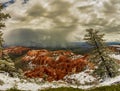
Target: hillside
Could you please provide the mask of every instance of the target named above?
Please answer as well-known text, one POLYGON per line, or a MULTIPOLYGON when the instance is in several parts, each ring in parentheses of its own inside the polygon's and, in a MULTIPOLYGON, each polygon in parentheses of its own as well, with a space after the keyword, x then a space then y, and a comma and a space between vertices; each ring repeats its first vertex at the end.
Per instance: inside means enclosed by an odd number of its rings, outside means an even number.
POLYGON ((79 54, 74 54, 73 52, 64 50, 50 51, 44 49, 38 50, 34 50, 29 48, 21 47, 12 47, 10 48, 6 48, 4 51, 4 53, 9 55, 16 60, 15 62, 18 69, 19 69, 19 67, 24 71, 24 75, 31 78, 35 77, 44 78, 46 80, 50 81, 63 79, 65 75, 81 72, 85 68, 88 63, 87 58, 87 56, 77 55, 79 54), (44 77, 47 76, 46 78, 44 77), (19 57, 19 61, 18 59, 19 57), (20 66, 21 64, 21 68, 20 66))
MULTIPOLYGON (((63 87, 63 86, 68 87, 72 87, 76 88, 86 89, 94 87, 104 86, 114 84, 118 84, 120 81, 119 76, 116 77, 111 79, 112 78, 107 78, 103 80, 98 80, 98 78, 94 75, 92 75, 93 69, 94 71, 95 66, 94 64, 88 61, 89 55, 84 55, 76 54, 71 51, 65 50, 60 50, 52 51, 44 49, 35 49, 24 47, 12 47, 4 49, 3 53, 6 54, 8 54, 14 61, 15 65, 18 70, 21 69, 23 69, 22 70, 24 77, 20 78, 12 77, 10 77, 8 73, 4 72, 0 73, 0 79, 1 83, 0 88, 1 90, 5 90, 12 87, 16 87, 19 89, 25 90, 29 90, 34 91, 32 90, 38 91, 38 89, 52 88, 63 87), (2 83, 3 81, 3 85, 2 83)), ((120 62, 120 55, 115 53, 116 54, 111 54, 110 56, 118 60, 117 61, 119 64, 120 62)))

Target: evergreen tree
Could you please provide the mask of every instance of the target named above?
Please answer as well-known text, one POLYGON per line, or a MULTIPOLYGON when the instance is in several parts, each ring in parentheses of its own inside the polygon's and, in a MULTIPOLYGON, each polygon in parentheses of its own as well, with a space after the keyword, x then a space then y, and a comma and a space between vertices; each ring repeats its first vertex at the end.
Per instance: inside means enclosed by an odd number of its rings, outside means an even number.
POLYGON ((2 12, 3 8, 3 7, 0 3, 0 71, 4 71, 9 73, 11 76, 15 76, 14 75, 16 71, 15 64, 14 63, 8 55, 3 53, 3 43, 4 41, 2 37, 3 35, 2 28, 6 27, 5 26, 5 25, 4 21, 9 18, 10 18, 10 15, 8 14, 6 14, 2 12))
POLYGON ((3 33, 1 30, 4 26, 5 27, 4 19, 5 21, 6 19, 11 17, 9 16, 11 15, 3 13, 2 11, 3 9, 3 5, 0 4, 0 48, 1 56, 0 54, 2 60, 4 57, 2 49, 3 51, 3 43, 4 41, 2 37, 3 33))
POLYGON ((98 75, 102 78, 104 79, 106 77, 113 77, 117 75, 118 73, 118 65, 117 65, 115 60, 109 56, 110 53, 109 52, 104 40, 103 41, 104 34, 100 34, 99 31, 92 29, 88 29, 85 31, 89 32, 85 35, 85 38, 84 38, 89 45, 92 45, 90 46, 94 49, 93 50, 91 53, 90 60, 96 64, 97 66, 97 67, 94 72, 94 73, 98 75))

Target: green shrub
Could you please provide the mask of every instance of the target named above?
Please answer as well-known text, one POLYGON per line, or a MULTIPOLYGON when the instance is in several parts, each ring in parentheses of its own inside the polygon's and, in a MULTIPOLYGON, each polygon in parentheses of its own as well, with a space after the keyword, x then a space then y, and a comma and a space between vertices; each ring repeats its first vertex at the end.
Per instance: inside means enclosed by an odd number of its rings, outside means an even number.
POLYGON ((88 90, 91 91, 120 91, 120 84, 116 85, 114 85, 108 86, 98 87, 94 89, 88 90))
POLYGON ((3 85, 4 83, 0 78, 0 85, 3 85))
POLYGON ((42 90, 39 91, 120 91, 120 84, 116 85, 107 86, 99 87, 87 90, 84 90, 76 88, 73 88, 69 87, 71 88, 67 87, 55 88, 53 88, 42 90))
POLYGON ((11 88, 5 91, 22 91, 24 90, 20 90, 14 87, 11 88))
POLYGON ((81 89, 69 87, 62 87, 60 88, 52 88, 44 90, 39 90, 42 91, 86 91, 81 89))
POLYGON ((8 72, 13 71, 11 72, 15 71, 14 63, 12 62, 11 62, 4 60, 0 60, 0 70, 3 71, 8 72))

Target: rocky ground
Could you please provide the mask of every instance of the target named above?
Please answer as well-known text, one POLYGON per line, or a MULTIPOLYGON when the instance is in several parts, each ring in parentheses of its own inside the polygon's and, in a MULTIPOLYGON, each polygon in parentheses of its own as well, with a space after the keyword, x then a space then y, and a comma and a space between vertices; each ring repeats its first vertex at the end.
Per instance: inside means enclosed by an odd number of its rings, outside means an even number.
MULTIPOLYGON (((0 90, 5 90, 14 87, 23 90, 27 90, 36 91, 47 88, 67 87, 71 87, 78 88, 87 89, 92 87, 96 87, 114 84, 118 84, 120 81, 120 76, 118 76, 114 78, 107 78, 99 83, 96 77, 90 74, 93 72, 95 66, 94 64, 87 61, 87 59, 88 55, 79 55, 74 53, 70 51, 61 50, 55 51, 50 51, 42 49, 43 50, 33 50, 29 48, 21 47, 12 47, 4 50, 4 54, 8 54, 13 57, 14 60, 17 65, 21 65, 19 68, 23 70, 23 72, 24 78, 16 77, 10 77, 10 75, 6 72, 1 71, 0 74, 0 90)), ((110 56, 118 60, 118 62, 119 64, 120 56, 119 54, 111 54, 110 56)))

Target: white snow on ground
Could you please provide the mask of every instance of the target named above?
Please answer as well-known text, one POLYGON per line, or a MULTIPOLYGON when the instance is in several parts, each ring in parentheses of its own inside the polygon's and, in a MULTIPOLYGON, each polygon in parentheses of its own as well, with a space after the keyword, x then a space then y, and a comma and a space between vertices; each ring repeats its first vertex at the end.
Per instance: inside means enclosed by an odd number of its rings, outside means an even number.
POLYGON ((99 86, 103 86, 110 85, 116 82, 120 82, 120 76, 117 76, 113 78, 109 78, 107 79, 103 82, 99 84, 99 86))
POLYGON ((120 60, 120 53, 119 55, 113 54, 109 56, 112 56, 110 57, 120 60))
POLYGON ((9 76, 3 73, 0 73, 0 80, 1 80, 5 83, 2 85, 0 85, 0 90, 6 90, 13 87, 16 87, 21 90, 25 90, 28 91, 29 90, 34 91, 38 91, 38 89, 43 89, 52 87, 52 88, 65 86, 65 82, 64 84, 62 83, 61 83, 58 85, 55 83, 54 82, 50 83, 48 82, 39 84, 27 81, 28 80, 24 80, 22 81, 18 78, 9 77, 9 76))
POLYGON ((67 82, 61 81, 55 82, 57 81, 52 82, 48 82, 37 84, 38 83, 29 82, 26 80, 23 81, 25 82, 20 82, 22 81, 18 78, 14 78, 10 77, 3 73, 0 73, 0 80, 4 81, 4 84, 2 85, 0 85, 0 90, 6 90, 10 88, 15 86, 19 89, 22 90, 24 90, 29 91, 27 90, 36 91, 43 89, 50 88, 67 87, 71 87, 76 88, 87 89, 93 87, 98 87, 103 86, 110 85, 116 82, 119 82, 120 80, 120 76, 114 77, 116 78, 111 78, 110 80, 110 78, 101 83, 97 85, 82 85, 87 82, 88 82, 92 81, 91 82, 95 80, 95 78, 91 77, 93 76, 87 75, 88 74, 82 72, 82 73, 71 75, 71 79, 72 78, 76 77, 74 78, 76 79, 82 84, 80 85, 72 85, 65 83, 67 82))
POLYGON ((67 81, 68 82, 72 81, 70 82, 74 84, 79 84, 84 85, 88 83, 89 85, 92 81, 93 83, 96 79, 92 76, 87 73, 84 72, 86 71, 78 73, 77 74, 73 74, 69 76, 64 77, 67 81))
MULTIPOLYGON (((42 89, 51 88, 66 87, 70 87, 79 88, 86 89, 92 87, 92 85, 88 85, 82 86, 71 85, 63 81, 58 81, 48 82, 42 83, 42 82, 38 84, 36 83, 30 82, 26 80, 22 81, 18 78, 9 77, 9 76, 4 73, 0 73, 0 80, 1 80, 5 83, 2 85, 0 85, 0 90, 6 90, 13 87, 16 87, 21 90, 26 90, 26 91, 30 90, 33 91, 37 91, 42 89)), ((78 80, 80 76, 81 77, 81 81, 79 80, 82 84, 86 82, 90 82, 90 80, 94 80, 94 78, 90 76, 86 77, 88 76, 86 75, 88 74, 86 74, 82 72, 83 73, 77 74, 75 74, 75 76, 78 80), (82 74, 84 76, 86 76, 85 78, 83 77, 82 78, 82 74)))

